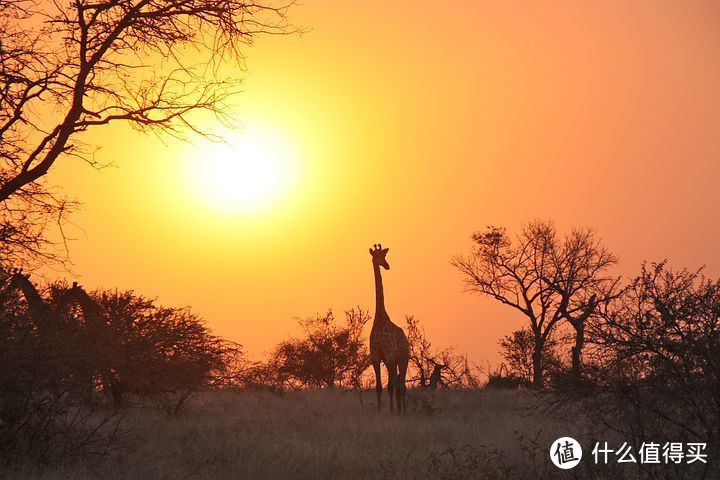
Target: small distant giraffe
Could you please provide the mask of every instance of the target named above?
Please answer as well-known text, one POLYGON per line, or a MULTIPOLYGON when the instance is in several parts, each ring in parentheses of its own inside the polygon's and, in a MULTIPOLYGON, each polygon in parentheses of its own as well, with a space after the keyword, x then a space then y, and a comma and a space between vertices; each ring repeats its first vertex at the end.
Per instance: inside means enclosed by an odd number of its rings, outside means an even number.
POLYGON ((370 336, 370 355, 376 380, 377 409, 381 410, 382 385, 380 363, 384 363, 388 373, 388 389, 390 401, 390 410, 393 411, 393 397, 395 396, 398 414, 406 412, 405 399, 406 391, 405 380, 409 358, 409 346, 407 338, 402 329, 391 321, 385 309, 383 288, 380 267, 389 270, 386 255, 389 249, 384 248, 379 244, 375 244, 374 248, 370 248, 374 273, 376 293, 376 308, 374 320, 370 336))
POLYGON ((440 386, 445 387, 445 383, 442 379, 442 369, 447 368, 446 365, 433 362, 434 364, 434 368, 429 380, 429 385, 427 386, 431 389, 436 389, 440 386))

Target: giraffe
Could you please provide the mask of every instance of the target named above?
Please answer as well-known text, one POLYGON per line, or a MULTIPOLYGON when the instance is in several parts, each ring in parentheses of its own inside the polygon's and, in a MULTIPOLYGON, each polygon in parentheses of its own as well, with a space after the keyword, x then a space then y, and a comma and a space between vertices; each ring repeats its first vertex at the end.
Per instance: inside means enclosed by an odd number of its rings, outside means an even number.
POLYGON ((16 289, 20 290, 25 298, 28 310, 28 314, 38 330, 49 330, 52 314, 51 310, 47 304, 29 279, 30 274, 24 274, 21 269, 13 269, 9 284, 9 289, 16 289))
POLYGON ((447 368, 446 365, 434 362, 434 368, 429 380, 429 385, 427 386, 431 389, 437 389, 439 385, 445 387, 445 383, 442 379, 442 369, 447 368))
POLYGON ((402 329, 391 321, 385 309, 383 288, 380 267, 389 270, 390 267, 386 259, 387 249, 376 243, 373 248, 369 249, 371 255, 374 274, 376 295, 376 310, 370 336, 370 355, 376 379, 376 392, 378 413, 381 409, 382 385, 380 363, 384 363, 388 373, 388 390, 390 401, 390 410, 393 411, 393 397, 395 396, 398 414, 405 412, 405 397, 406 393, 405 380, 409 358, 409 346, 407 338, 402 329))
POLYGON ((120 386, 115 374, 110 366, 110 362, 115 358, 111 349, 113 344, 109 326, 105 320, 99 305, 76 281, 67 292, 67 299, 77 304, 82 311, 84 322, 84 327, 89 336, 88 343, 86 347, 89 351, 92 362, 96 364, 96 368, 100 378, 103 394, 111 396, 114 408, 119 408, 122 400, 120 386))
MULTIPOLYGON (((65 343, 57 340, 63 338, 63 334, 58 332, 58 328, 62 328, 63 324, 56 309, 52 309, 39 293, 34 285, 29 279, 30 275, 23 273, 22 269, 13 269, 8 286, 10 290, 16 289, 22 292, 26 302, 28 315, 37 332, 40 343, 45 351, 56 351, 59 346, 65 343)), ((78 368, 71 368, 71 372, 64 369, 63 374, 76 379, 81 379, 81 395, 89 401, 92 384, 90 380, 85 379, 86 375, 79 373, 78 368)))

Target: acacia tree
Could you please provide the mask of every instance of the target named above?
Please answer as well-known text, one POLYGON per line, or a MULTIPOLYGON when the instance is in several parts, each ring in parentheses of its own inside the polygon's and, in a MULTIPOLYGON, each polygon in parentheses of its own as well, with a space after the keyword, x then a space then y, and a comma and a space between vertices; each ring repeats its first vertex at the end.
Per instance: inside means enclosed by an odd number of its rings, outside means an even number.
MULTIPOLYGON (((269 380, 279 386, 342 387, 350 386, 354 388, 360 388, 360 377, 369 365, 369 354, 362 334, 364 326, 371 318, 368 312, 358 307, 345 312, 345 325, 336 320, 332 310, 323 315, 297 320, 304 331, 304 336, 289 339, 278 344, 267 365, 260 370, 271 374, 269 380)), ((253 377, 257 378, 258 369, 252 371, 253 377)))
POLYGON ((204 322, 187 308, 175 308, 158 306, 154 301, 135 294, 131 291, 97 291, 90 294, 97 304, 111 334, 108 344, 95 360, 108 364, 113 374, 113 399, 119 407, 124 394, 159 398, 172 403, 173 410, 179 408, 192 392, 208 385, 221 384, 229 364, 230 358, 238 353, 240 347, 211 334, 204 322))
POLYGON ((3 250, 39 254, 46 243, 47 216, 61 220, 70 205, 44 182, 43 178, 59 158, 75 156, 99 167, 81 134, 103 125, 124 122, 141 131, 164 132, 179 136, 188 131, 207 135, 211 133, 194 122, 196 111, 213 113, 220 122, 230 120, 227 107, 230 96, 238 90, 239 79, 221 75, 220 63, 226 58, 242 68, 242 46, 250 44, 258 34, 289 32, 285 15, 288 3, 282 6, 238 0, 61 0, 54 2, 39 2, 35 0, 4 0, 0 5, 0 200, 2 215, 0 219, 0 240, 3 250))
POLYGON ((597 245, 592 230, 577 230, 563 240, 559 240, 555 226, 551 222, 536 220, 525 225, 515 239, 511 238, 503 228, 489 227, 485 231, 475 233, 472 237, 474 245, 470 255, 453 257, 452 264, 463 274, 468 291, 486 295, 520 312, 528 319, 533 338, 532 371, 533 384, 537 387, 543 387, 543 352, 556 324, 576 314, 578 310, 605 280, 605 269, 617 261, 603 249, 588 248, 597 245), (578 242, 577 238, 586 238, 584 242, 578 242), (598 259, 601 252, 603 257, 598 259))

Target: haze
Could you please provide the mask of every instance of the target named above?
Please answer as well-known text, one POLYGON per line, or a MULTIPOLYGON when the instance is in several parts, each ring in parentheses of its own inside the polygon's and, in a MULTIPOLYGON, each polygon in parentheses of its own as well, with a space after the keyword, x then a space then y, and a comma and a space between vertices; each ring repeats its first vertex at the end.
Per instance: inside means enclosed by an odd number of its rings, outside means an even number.
POLYGON ((464 293, 460 275, 449 265, 451 255, 469 252, 471 232, 489 225, 503 225, 512 231, 534 218, 553 219, 561 231, 585 224, 596 228, 607 246, 622 258, 618 274, 634 275, 643 260, 669 259, 673 266, 696 268, 706 263, 708 275, 720 273, 717 182, 720 147, 720 6, 717 2, 621 1, 597 2, 377 2, 308 0, 290 11, 292 22, 312 30, 301 36, 264 37, 248 50, 246 82, 236 113, 249 129, 260 124, 294 145, 298 177, 288 193, 268 208, 248 214, 213 208, 188 187, 185 164, 205 151, 189 143, 139 134, 123 127, 108 127, 91 134, 99 160, 116 165, 99 173, 76 159, 63 159, 48 178, 85 204, 73 220, 71 254, 77 279, 86 287, 132 289, 169 305, 190 305, 219 334, 240 342, 257 357, 296 330, 295 319, 334 308, 337 313, 353 306, 374 307, 373 279, 368 246, 379 241, 389 248, 390 269, 384 276, 387 308, 394 322, 404 326, 404 314, 419 316, 436 346, 455 345, 477 363, 498 362, 497 339, 522 325, 522 317, 490 300, 464 293))

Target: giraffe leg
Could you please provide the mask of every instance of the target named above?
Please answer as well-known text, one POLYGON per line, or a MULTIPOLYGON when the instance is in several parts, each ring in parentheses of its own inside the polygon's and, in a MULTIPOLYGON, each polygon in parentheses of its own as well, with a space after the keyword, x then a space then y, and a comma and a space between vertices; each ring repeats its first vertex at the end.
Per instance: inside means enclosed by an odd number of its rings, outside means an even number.
POLYGON ((408 360, 403 359, 399 362, 398 367, 399 372, 398 379, 398 391, 397 395, 398 399, 398 408, 399 414, 402 407, 402 414, 406 413, 406 377, 408 364, 408 360))
POLYGON ((379 359, 378 361, 373 360, 373 368, 375 373, 376 383, 377 408, 378 412, 382 411, 381 410, 382 384, 381 379, 381 367, 379 359))
MULTIPOLYGON (((397 411, 398 415, 402 413, 402 388, 400 384, 400 378, 399 373, 397 373, 396 390, 395 394, 397 407, 397 411)), ((399 370, 399 365, 398 368, 399 370)))
POLYGON ((392 362, 386 365, 388 373, 388 386, 389 400, 391 413, 395 412, 394 411, 394 399, 397 382, 397 368, 396 364, 392 362))

